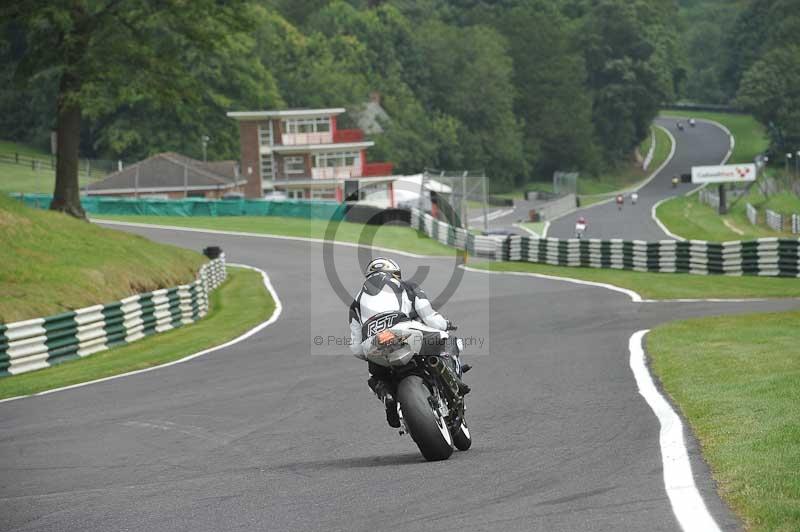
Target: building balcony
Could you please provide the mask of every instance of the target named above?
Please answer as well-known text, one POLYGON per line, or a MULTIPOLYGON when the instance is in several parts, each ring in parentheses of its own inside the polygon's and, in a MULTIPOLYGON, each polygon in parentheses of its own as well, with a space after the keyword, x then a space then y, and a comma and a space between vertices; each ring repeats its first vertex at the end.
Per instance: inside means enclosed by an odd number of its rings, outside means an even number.
POLYGON ((364 134, 362 130, 358 129, 337 129, 333 136, 333 143, 339 143, 362 142, 364 139, 364 134))
POLYGON ((393 164, 389 162, 375 162, 364 164, 362 175, 364 177, 387 176, 392 175, 393 169, 393 164))
POLYGON ((312 167, 312 179, 343 179, 361 177, 362 173, 360 168, 356 166, 334 166, 330 167, 312 167))
POLYGON ((330 144, 335 141, 332 132, 313 132, 311 133, 285 133, 281 135, 281 143, 285 146, 324 144, 330 144))

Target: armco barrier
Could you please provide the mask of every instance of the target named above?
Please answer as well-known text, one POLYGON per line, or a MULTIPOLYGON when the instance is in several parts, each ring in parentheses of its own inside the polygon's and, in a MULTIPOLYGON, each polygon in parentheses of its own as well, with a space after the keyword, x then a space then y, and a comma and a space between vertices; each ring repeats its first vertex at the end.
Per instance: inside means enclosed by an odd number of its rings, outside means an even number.
POLYGON ((213 260, 201 267, 198 278, 191 284, 134 295, 117 302, 104 305, 97 305, 47 317, 0 325, 0 377, 32 371, 108 349, 114 346, 129 343, 148 335, 169 330, 193 322, 206 315, 209 307, 209 293, 226 279, 225 257, 223 253, 218 259, 213 260))
POLYGON ((721 243, 698 241, 678 241, 670 240, 651 242, 644 241, 539 238, 525 236, 493 237, 476 237, 459 228, 451 228, 427 215, 412 209, 412 226, 443 243, 451 245, 475 254, 475 239, 484 238, 484 245, 494 247, 493 251, 483 250, 485 256, 492 256, 498 260, 534 262, 553 265, 620 269, 647 272, 676 273, 774 276, 783 277, 800 277, 800 239, 765 238, 751 241, 736 241, 721 243), (452 243, 433 236, 442 234, 444 225, 458 234, 467 233, 466 243, 456 237, 452 243))
MULTIPOLYGON (((200 198, 192 198, 175 200, 138 198, 122 198, 91 196, 81 196, 81 203, 85 211, 91 215, 139 215, 162 216, 277 216, 324 219, 325 220, 343 220, 347 206, 334 202, 298 200, 275 201, 246 199, 212 200, 200 198)), ((12 196, 24 202, 26 206, 47 209, 52 199, 52 195, 40 194, 12 194, 12 196)))

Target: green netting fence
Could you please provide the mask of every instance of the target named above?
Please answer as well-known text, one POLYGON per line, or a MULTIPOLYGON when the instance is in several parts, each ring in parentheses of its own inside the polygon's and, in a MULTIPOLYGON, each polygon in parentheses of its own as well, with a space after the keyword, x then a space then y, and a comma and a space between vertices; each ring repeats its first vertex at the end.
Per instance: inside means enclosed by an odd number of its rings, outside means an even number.
MULTIPOLYGON (((84 210, 91 215, 136 215, 159 216, 278 216, 335 220, 343 220, 347 206, 335 202, 325 201, 292 200, 276 201, 253 199, 234 199, 212 200, 201 198, 191 198, 176 200, 136 198, 121 198, 82 196, 81 201, 84 210)), ((17 194, 10 195, 24 202, 27 207, 48 209, 53 196, 45 194, 17 194)))

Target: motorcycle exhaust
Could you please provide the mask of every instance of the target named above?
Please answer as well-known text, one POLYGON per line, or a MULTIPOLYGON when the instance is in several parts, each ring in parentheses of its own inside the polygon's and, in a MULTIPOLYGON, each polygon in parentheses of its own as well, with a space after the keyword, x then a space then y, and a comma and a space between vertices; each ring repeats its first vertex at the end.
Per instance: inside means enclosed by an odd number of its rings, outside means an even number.
POLYGON ((439 357, 433 356, 427 357, 427 364, 432 373, 439 377, 444 384, 444 390, 450 398, 450 399, 460 403, 462 400, 461 384, 458 378, 450 368, 439 357))

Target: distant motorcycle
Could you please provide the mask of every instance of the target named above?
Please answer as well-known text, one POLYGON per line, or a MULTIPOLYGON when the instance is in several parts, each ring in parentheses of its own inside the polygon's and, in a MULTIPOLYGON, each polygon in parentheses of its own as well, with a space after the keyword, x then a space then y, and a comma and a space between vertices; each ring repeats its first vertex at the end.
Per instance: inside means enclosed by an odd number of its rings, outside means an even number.
POLYGON ((678 130, 682 131, 684 130, 684 126, 682 122, 677 122, 677 124, 676 125, 678 130))
POLYGON ((584 218, 582 217, 576 222, 575 229, 575 238, 582 239, 585 233, 587 228, 587 224, 584 218))
POLYGON ((396 324, 377 333, 377 349, 367 355, 369 361, 392 370, 392 385, 395 390, 401 426, 400 434, 409 433, 425 459, 431 461, 448 459, 453 451, 453 446, 463 451, 469 449, 472 443, 471 435, 466 423, 462 375, 471 368, 467 365, 461 366, 458 355, 463 348, 463 342, 458 338, 454 343, 458 353, 448 353, 445 345, 437 356, 424 356, 420 354, 424 339, 424 331, 414 325, 404 314, 396 312, 378 314, 372 318, 377 323, 396 324))
POLYGON ((690 118, 688 122, 691 128, 695 127, 696 124, 695 119, 691 118, 690 118))

